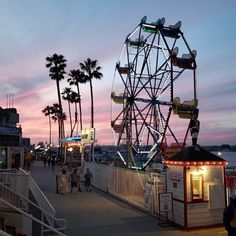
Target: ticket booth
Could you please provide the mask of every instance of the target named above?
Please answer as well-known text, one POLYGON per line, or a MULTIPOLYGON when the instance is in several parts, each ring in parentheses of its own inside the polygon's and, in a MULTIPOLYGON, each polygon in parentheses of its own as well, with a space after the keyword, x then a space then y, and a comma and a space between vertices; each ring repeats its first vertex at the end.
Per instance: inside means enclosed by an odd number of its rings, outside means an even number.
POLYGON ((72 137, 69 137, 63 140, 61 140, 61 144, 62 142, 64 149, 65 147, 64 156, 64 164, 66 164, 71 168, 77 167, 82 165, 82 160, 81 155, 82 151, 81 136, 76 136, 72 137))
POLYGON ((170 220, 174 221, 174 223, 185 228, 192 228, 199 227, 214 226, 222 224, 222 214, 226 204, 225 170, 226 161, 220 157, 217 156, 200 147, 197 151, 194 147, 187 147, 171 157, 167 158, 164 162, 166 169, 167 192, 171 192, 173 195, 173 216, 170 220))

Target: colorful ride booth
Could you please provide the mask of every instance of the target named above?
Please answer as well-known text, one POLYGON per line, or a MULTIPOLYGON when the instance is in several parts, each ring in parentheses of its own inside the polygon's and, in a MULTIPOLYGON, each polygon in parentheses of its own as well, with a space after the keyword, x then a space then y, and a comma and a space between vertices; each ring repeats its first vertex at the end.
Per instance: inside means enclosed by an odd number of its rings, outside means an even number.
POLYGON ((61 140, 61 142, 64 148, 64 164, 68 165, 69 168, 75 168, 82 165, 83 160, 82 159, 82 149, 83 147, 81 141, 81 136, 76 136, 74 137, 69 137, 65 139, 61 140))
POLYGON ((167 218, 175 224, 184 228, 188 228, 205 227, 221 225, 222 223, 222 217, 223 211, 226 205, 226 195, 225 172, 226 161, 220 157, 213 154, 200 147, 196 150, 193 146, 190 147, 186 147, 181 151, 171 157, 165 159, 164 162, 166 169, 166 180, 167 192, 171 193, 173 197, 172 212, 168 213, 167 218))

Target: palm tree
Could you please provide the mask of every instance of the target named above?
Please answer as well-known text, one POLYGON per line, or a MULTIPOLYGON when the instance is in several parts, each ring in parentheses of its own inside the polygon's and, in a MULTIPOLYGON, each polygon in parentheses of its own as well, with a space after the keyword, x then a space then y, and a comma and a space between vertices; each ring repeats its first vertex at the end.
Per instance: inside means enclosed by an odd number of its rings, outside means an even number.
MULTIPOLYGON (((78 114, 77 103, 81 102, 80 101, 80 98, 78 94, 79 93, 77 93, 73 91, 71 91, 71 98, 70 102, 75 104, 74 111, 75 109, 75 115, 74 124, 72 130, 72 135, 73 133, 73 132, 75 128, 78 123, 78 114)), ((78 130, 78 125, 77 128, 78 130)))
POLYGON ((50 106, 46 106, 42 111, 43 114, 44 112, 44 115, 49 117, 49 121, 48 119, 49 123, 49 144, 51 144, 52 135, 51 132, 51 121, 52 107, 50 106))
POLYGON ((62 110, 61 109, 59 104, 56 103, 55 102, 51 108, 51 114, 52 114, 51 118, 54 122, 58 121, 58 123, 61 121, 63 121, 67 119, 67 117, 65 113, 60 111, 62 110))
POLYGON ((61 113, 61 109, 59 104, 58 103, 54 103, 52 107, 51 108, 51 114, 52 114, 51 118, 55 123, 57 120, 58 124, 58 128, 59 126, 58 133, 58 139, 60 139, 61 131, 60 120, 57 118, 59 117, 61 113))
POLYGON ((78 101, 79 105, 79 109, 80 125, 80 130, 82 131, 83 128, 82 123, 82 115, 81 98, 80 89, 79 85, 80 83, 84 83, 86 82, 85 80, 85 76, 83 72, 82 72, 78 69, 76 70, 71 70, 69 74, 69 78, 67 80, 69 83, 69 85, 75 85, 77 87, 77 91, 79 100, 78 101))
POLYGON ((69 115, 70 121, 70 132, 71 130, 70 134, 71 138, 72 136, 72 123, 71 108, 70 104, 71 102, 71 95, 72 91, 71 88, 66 87, 66 89, 65 87, 62 93, 62 98, 68 102, 69 115))
MULTIPOLYGON (((59 82, 63 79, 64 79, 66 65, 66 60, 63 55, 53 54, 52 56, 46 57, 46 67, 49 68, 49 76, 50 76, 52 80, 56 80, 57 90, 59 107, 60 107, 61 116, 59 117, 62 117, 63 110, 62 107, 61 97, 60 88, 59 82)), ((58 125, 59 123, 59 139, 64 138, 64 124, 63 120, 59 120, 58 125)))
MULTIPOLYGON (((87 60, 80 64, 81 69, 85 76, 84 77, 85 81, 90 83, 91 102, 91 127, 93 130, 94 126, 94 106, 93 89, 92 81, 95 77, 95 79, 101 79, 103 76, 104 75, 100 72, 101 68, 98 64, 97 60, 92 60, 89 58, 87 58, 87 60)), ((90 160, 92 161, 93 159, 94 147, 94 143, 91 144, 90 160)))
POLYGON ((87 83, 87 80, 90 84, 91 102, 91 128, 94 128, 94 106, 93 89, 92 81, 95 77, 95 79, 101 79, 103 76, 104 75, 100 72, 101 68, 98 64, 97 60, 92 60, 89 58, 87 58, 87 60, 83 62, 85 63, 80 63, 80 65, 81 69, 84 74, 84 78, 87 83))

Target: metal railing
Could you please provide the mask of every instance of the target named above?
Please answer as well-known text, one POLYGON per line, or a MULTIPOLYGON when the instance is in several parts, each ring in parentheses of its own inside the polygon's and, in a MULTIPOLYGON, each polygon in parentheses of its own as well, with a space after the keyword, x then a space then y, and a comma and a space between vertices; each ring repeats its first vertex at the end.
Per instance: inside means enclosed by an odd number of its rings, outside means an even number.
POLYGON ((56 211, 55 210, 48 200, 44 194, 38 186, 34 180, 31 176, 30 173, 20 168, 19 170, 20 172, 21 173, 28 176, 28 187, 30 191, 31 191, 40 207, 51 214, 51 215, 55 216, 56 211))
POLYGON ((0 183, 0 202, 13 209, 34 221, 38 223, 44 227, 43 232, 46 232, 51 231, 59 235, 65 236, 63 235, 66 235, 59 231, 65 230, 67 227, 67 221, 64 219, 57 219, 52 215, 45 210, 43 209, 33 202, 16 192, 10 188, 0 183), (37 209, 38 212, 41 212, 41 214, 38 218, 32 215, 32 208, 37 209))
POLYGON ((1 230, 0 231, 0 235, 3 236, 12 236, 6 232, 5 232, 1 230))
POLYGON ((155 215, 159 213, 159 209, 158 198, 160 192, 166 192, 165 179, 165 175, 160 173, 151 173, 128 169, 105 165, 101 165, 96 163, 89 162, 85 162, 85 170, 88 166, 93 174, 94 179, 92 183, 95 187, 109 193, 110 194, 129 203, 136 207, 140 208, 151 213, 155 215))
POLYGON ((16 190, 16 185, 15 176, 18 175, 18 170, 16 169, 0 169, 0 183, 1 183, 11 188, 12 189, 16 190))
POLYGON ((0 188, 3 192, 6 197, 4 200, 9 202, 9 203, 22 210, 26 210, 25 207, 30 204, 23 204, 26 202, 34 204, 42 213, 45 220, 52 226, 56 224, 60 226, 60 229, 66 229, 67 224, 66 220, 62 219, 55 219, 55 210, 48 200, 44 194, 40 189, 32 177, 31 178, 30 172, 26 171, 20 168, 18 169, 0 169, 0 184, 1 184, 6 187, 4 191, 2 186, 0 188), (29 189, 36 200, 37 205, 28 199, 29 189), (22 204, 22 198, 25 199, 22 204), (5 190, 8 189, 8 191, 5 190))

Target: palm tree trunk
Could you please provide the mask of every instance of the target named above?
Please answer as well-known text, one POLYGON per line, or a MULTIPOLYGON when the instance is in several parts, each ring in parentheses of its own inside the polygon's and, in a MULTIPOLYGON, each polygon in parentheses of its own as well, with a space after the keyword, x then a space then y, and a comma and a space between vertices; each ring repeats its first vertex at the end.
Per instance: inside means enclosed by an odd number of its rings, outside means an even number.
POLYGON ((91 99, 91 128, 94 128, 94 105, 93 92, 92 81, 90 78, 90 85, 91 99))
POLYGON ((64 122, 63 117, 61 120, 61 138, 64 139, 65 137, 65 133, 64 122))
POLYGON ((82 121, 82 110, 81 101, 81 97, 80 92, 79 85, 77 82, 77 90, 79 98, 79 110, 80 124, 80 128, 81 132, 83 128, 82 121))
POLYGON ((72 121, 71 110, 70 103, 68 99, 68 107, 69 111, 70 125, 70 129, 71 133, 70 131, 70 137, 74 136, 73 135, 72 121))
POLYGON ((61 132, 61 121, 59 117, 58 118, 58 142, 60 140, 61 132))
MULTIPOLYGON (((78 123, 78 115, 77 108, 77 104, 75 101, 75 121, 72 129, 74 133, 74 130, 78 123)), ((78 131, 76 134, 78 135, 78 131)))
POLYGON ((51 125, 51 118, 49 114, 49 144, 51 145, 52 138, 51 125))
POLYGON ((60 125, 59 131, 60 129, 59 135, 59 139, 62 139, 64 135, 63 134, 63 130, 62 128, 64 124, 62 123, 64 123, 62 117, 63 112, 62 107, 60 88, 59 81, 57 78, 56 82, 57 88, 58 97, 58 101, 60 108, 60 115, 59 117, 61 118, 58 118, 62 121, 60 122, 59 123, 59 127, 60 125))
MULTIPOLYGON (((93 130, 94 126, 94 107, 93 94, 92 79, 90 79, 90 83, 91 99, 91 127, 93 130)), ((90 154, 91 152, 90 159, 92 161, 94 161, 94 141, 91 145, 91 150, 90 154)))
POLYGON ((58 154, 61 159, 63 155, 63 149, 62 145, 61 140, 65 138, 64 123, 62 116, 63 112, 61 98, 60 87, 58 78, 56 81, 58 97, 58 100, 60 108, 60 112, 58 124, 59 124, 59 143, 58 154))

